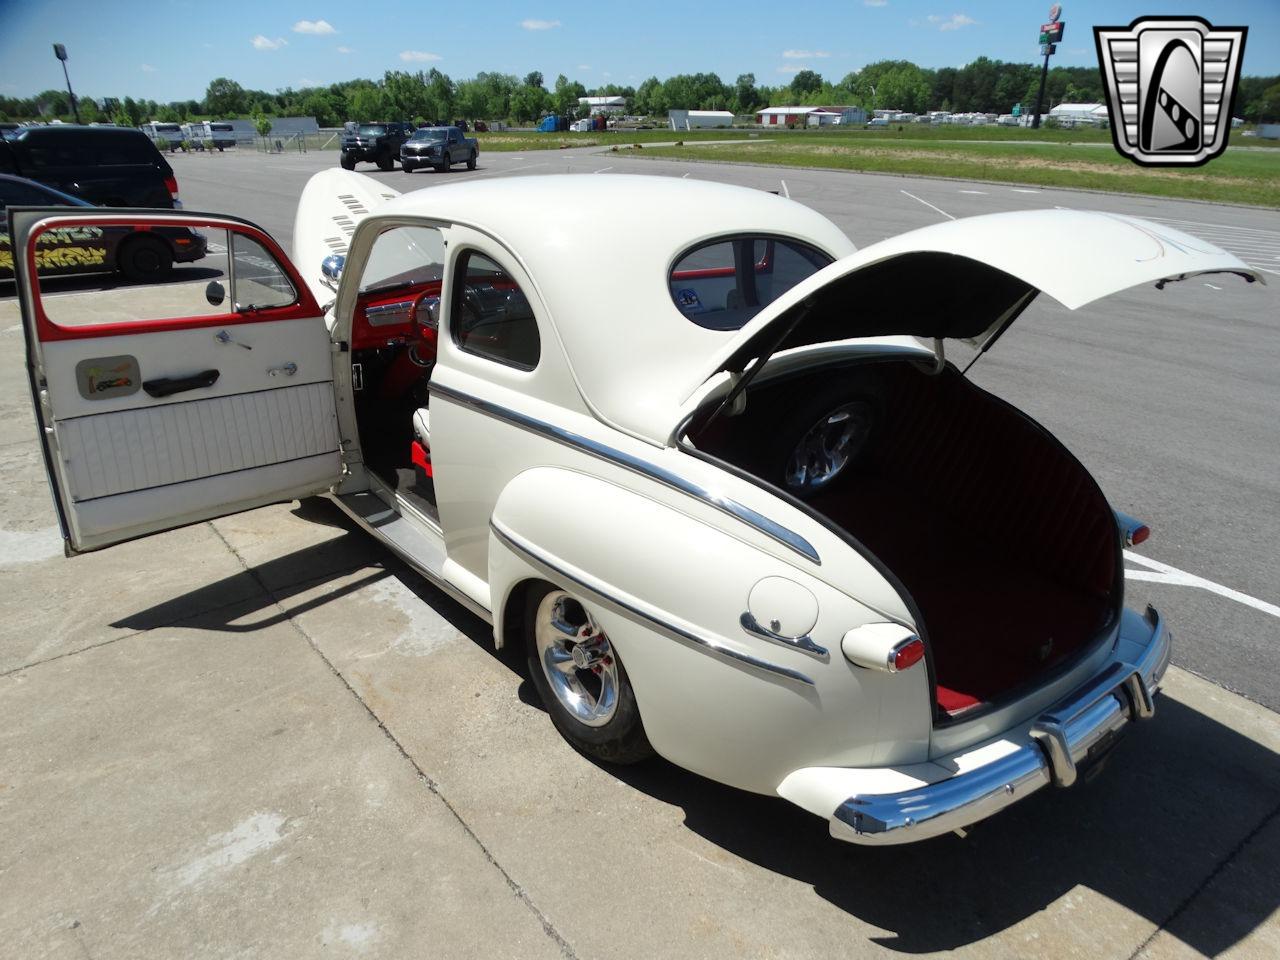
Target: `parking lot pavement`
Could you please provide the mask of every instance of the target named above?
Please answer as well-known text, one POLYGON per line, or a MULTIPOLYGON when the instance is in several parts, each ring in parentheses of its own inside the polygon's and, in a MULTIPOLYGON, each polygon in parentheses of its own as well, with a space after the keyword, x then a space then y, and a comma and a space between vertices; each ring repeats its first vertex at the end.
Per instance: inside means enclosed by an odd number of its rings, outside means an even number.
MULTIPOLYGON (((822 822, 782 801, 726 789, 657 761, 625 770, 600 767, 575 754, 555 733, 517 662, 493 652, 489 628, 413 575, 323 499, 280 505, 64 560, 30 420, 14 301, 0 297, 0 942, 12 957, 420 957, 812 957, 953 953, 976 958, 1275 957, 1280 938, 1280 716, 1209 681, 1173 667, 1153 721, 1133 729, 1094 780, 1067 791, 1043 792, 968 833, 906 848, 865 849, 831 841, 822 822)), ((1182 412, 1176 383, 1129 414, 1142 421, 1128 434, 1101 397, 1036 392, 1046 370, 1124 383, 1120 357, 1091 372, 1075 348, 1124 341, 1123 355, 1158 354, 1161 373, 1185 375, 1198 311, 1213 309, 1207 288, 1180 315, 1144 290, 1070 339, 1047 325, 995 375, 1035 404, 1072 404, 1071 446, 1093 453, 1147 430, 1169 431, 1167 406, 1182 412), (1167 335, 1143 338, 1136 326, 1153 315, 1168 317, 1167 335)), ((1209 428, 1206 414, 1180 457, 1186 486, 1163 487, 1153 506, 1178 529, 1188 488, 1235 525, 1247 499, 1266 494, 1267 437, 1209 428)), ((1135 580, 1129 592, 1166 591, 1179 654, 1223 640, 1196 619, 1234 602, 1135 580)), ((1252 366, 1228 329, 1218 338, 1259 423, 1270 407, 1264 316, 1235 318, 1264 349, 1252 366)), ((1274 667, 1275 622, 1259 617, 1256 672, 1264 685, 1274 667)), ((1172 544, 1196 561, 1230 545, 1186 522, 1193 541, 1172 544)), ((1103 461, 1104 485, 1130 483, 1119 459, 1103 461)))

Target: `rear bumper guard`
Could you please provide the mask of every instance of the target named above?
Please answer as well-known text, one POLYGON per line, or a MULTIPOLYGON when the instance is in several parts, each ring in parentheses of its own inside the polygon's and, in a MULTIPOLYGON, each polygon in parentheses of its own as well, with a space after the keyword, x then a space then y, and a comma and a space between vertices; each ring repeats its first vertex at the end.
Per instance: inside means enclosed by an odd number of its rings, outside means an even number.
POLYGON ((1080 768, 1106 751, 1129 722, 1150 718, 1154 712, 1154 697, 1169 662, 1171 639, 1164 622, 1152 606, 1144 614, 1151 633, 1144 646, 1123 639, 1116 653, 1096 676, 1040 716, 1031 724, 1028 741, 1011 753, 987 765, 917 789, 890 794, 854 796, 842 803, 833 814, 832 835, 860 844, 894 844, 918 841, 961 829, 1002 810, 1047 785, 1069 787, 1079 778, 1080 768))

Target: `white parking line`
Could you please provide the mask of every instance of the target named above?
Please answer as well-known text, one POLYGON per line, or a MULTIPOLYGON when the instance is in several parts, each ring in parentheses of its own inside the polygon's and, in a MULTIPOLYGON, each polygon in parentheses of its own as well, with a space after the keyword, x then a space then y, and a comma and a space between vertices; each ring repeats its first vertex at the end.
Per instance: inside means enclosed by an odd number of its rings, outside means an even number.
POLYGON ((957 192, 962 194, 975 195, 987 195, 987 192, 978 190, 966 189, 962 189, 957 192))
POLYGON ((1043 191, 1037 189, 1017 188, 1011 188, 1012 193, 1013 192, 1024 194, 1038 194, 1043 191))
POLYGON ((1124 551, 1124 558, 1150 569, 1146 570, 1125 569, 1125 579, 1199 588, 1274 616, 1280 618, 1280 606, 1267 602, 1143 556, 1130 551, 1124 551))
POLYGON ((612 166, 608 166, 610 167, 601 168, 593 171, 594 174, 597 174, 609 171, 615 168, 612 166))
POLYGON ((951 220, 955 220, 955 217, 931 203, 904 190, 900 190, 901 193, 922 204, 930 208, 951 220))
POLYGON ((1211 289, 1219 292, 1222 288, 1207 282, 1206 281, 1203 285, 1211 289))

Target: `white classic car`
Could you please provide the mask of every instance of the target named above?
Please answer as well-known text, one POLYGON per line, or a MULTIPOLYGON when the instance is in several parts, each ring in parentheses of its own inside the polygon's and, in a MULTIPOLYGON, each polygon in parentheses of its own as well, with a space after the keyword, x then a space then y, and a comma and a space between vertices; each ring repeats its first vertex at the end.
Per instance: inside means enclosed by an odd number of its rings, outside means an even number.
POLYGON ((1257 278, 1238 258, 1179 231, 1122 216, 1052 209, 946 222, 858 250, 830 220, 795 202, 746 188, 658 177, 520 177, 447 186, 401 197, 366 177, 333 169, 315 176, 301 198, 294 248, 302 273, 258 227, 231 217, 173 211, 11 210, 32 391, 54 495, 69 555, 265 504, 324 492, 415 569, 492 624, 497 645, 521 645, 553 723, 580 752, 622 764, 651 754, 740 789, 779 795, 828 821, 833 836, 858 843, 902 843, 961 829, 1051 784, 1070 785, 1131 721, 1148 717, 1169 656, 1170 634, 1158 614, 1124 609, 1122 550, 1146 529, 1112 510, 1091 474, 1043 426, 968 380, 944 354, 948 339, 988 349, 1041 292, 1073 310, 1126 287, 1215 272, 1257 278), (161 286, 43 297, 32 253, 46 230, 111 225, 195 228, 210 237, 207 268, 161 286))

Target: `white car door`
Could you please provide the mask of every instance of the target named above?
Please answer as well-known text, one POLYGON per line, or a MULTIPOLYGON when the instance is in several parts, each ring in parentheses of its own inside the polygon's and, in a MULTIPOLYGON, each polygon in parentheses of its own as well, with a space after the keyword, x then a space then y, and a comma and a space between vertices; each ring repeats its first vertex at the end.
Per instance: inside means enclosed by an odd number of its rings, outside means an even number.
POLYGON ((339 480, 341 461, 330 338, 320 306, 276 243, 258 227, 232 218, 173 212, 124 210, 75 212, 60 210, 10 210, 10 232, 27 349, 27 367, 47 467, 64 538, 70 551, 92 550, 159 531, 326 490, 339 480), (89 258, 104 271, 91 276, 58 276, 66 258, 89 258))

